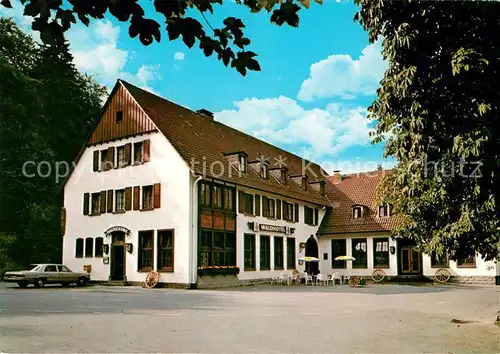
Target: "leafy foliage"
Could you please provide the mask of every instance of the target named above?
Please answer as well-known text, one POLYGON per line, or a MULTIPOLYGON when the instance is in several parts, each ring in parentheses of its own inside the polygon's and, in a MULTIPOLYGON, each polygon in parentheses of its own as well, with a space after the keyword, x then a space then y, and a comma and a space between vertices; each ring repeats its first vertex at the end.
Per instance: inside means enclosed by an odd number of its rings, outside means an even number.
POLYGON ((10 20, 0 18, 0 107, 0 201, 0 270, 15 264, 24 265, 33 262, 47 262, 61 260, 60 210, 62 199, 60 186, 55 179, 54 170, 57 161, 66 161, 70 164, 83 144, 94 118, 100 110, 102 97, 107 91, 87 76, 80 75, 73 65, 67 44, 48 46, 39 46, 10 20), (43 174, 37 174, 34 165, 46 161, 40 170, 43 174), (52 168, 52 173, 45 177, 48 167, 52 168), (25 166, 30 161, 34 163, 25 166))
POLYGON ((370 41, 383 40, 383 54, 389 65, 377 93, 377 98, 370 108, 370 116, 377 121, 374 141, 378 142, 388 137, 385 154, 396 157, 399 163, 384 183, 381 193, 404 216, 404 222, 396 232, 398 236, 412 238, 425 252, 436 251, 439 255, 447 250, 453 259, 478 252, 488 260, 498 257, 500 244, 500 126, 499 113, 500 91, 498 87, 500 64, 500 38, 497 34, 500 27, 497 14, 500 9, 499 2, 436 2, 355 0, 361 7, 355 18, 368 30, 370 41))
MULTIPOLYGON (((228 17, 223 21, 224 27, 215 29, 208 22, 204 14, 214 12, 214 5, 223 5, 223 0, 153 0, 155 11, 164 17, 169 40, 174 40, 181 37, 186 46, 192 48, 197 41, 200 48, 207 57, 215 53, 218 59, 223 61, 225 66, 230 65, 243 75, 246 75, 247 70, 260 71, 260 67, 256 60, 252 58, 257 55, 251 51, 249 56, 246 49, 252 41, 244 36, 243 30, 245 26, 241 20, 233 17, 228 17), (187 12, 198 12, 206 23, 210 30, 208 34, 203 25, 196 18, 188 16, 187 12), (240 49, 235 52, 235 46, 240 49)), ((114 17, 120 21, 129 23, 129 35, 133 38, 138 37, 143 45, 149 45, 161 41, 161 25, 155 20, 147 17, 144 8, 140 5, 138 0, 70 0, 63 6, 63 0, 44 1, 40 0, 19 0, 24 6, 24 15, 34 17, 32 29, 40 32, 42 41, 46 44, 64 43, 64 34, 77 20, 89 27, 90 18, 102 19, 108 11, 114 17)), ((297 27, 299 23, 298 11, 303 7, 310 8, 310 0, 236 0, 236 3, 249 8, 251 12, 256 13, 264 9, 268 12, 272 12, 270 21, 280 26, 286 23, 290 26, 297 27)), ((14 0, 1 0, 1 6, 11 7, 14 0)), ((314 0, 321 4, 323 0, 314 0)))

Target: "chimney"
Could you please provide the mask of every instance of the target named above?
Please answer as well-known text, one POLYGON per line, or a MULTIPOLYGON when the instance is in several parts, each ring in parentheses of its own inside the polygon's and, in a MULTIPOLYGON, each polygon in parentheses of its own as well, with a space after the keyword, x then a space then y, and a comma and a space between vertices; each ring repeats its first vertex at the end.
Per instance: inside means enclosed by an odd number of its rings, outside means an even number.
POLYGON ((198 109, 200 110, 195 111, 199 114, 207 117, 213 120, 214 119, 214 115, 213 112, 209 111, 205 109, 198 109))
POLYGON ((340 175, 340 170, 335 170, 334 172, 333 170, 333 175, 332 182, 335 184, 337 184, 341 182, 342 178, 341 173, 340 175))

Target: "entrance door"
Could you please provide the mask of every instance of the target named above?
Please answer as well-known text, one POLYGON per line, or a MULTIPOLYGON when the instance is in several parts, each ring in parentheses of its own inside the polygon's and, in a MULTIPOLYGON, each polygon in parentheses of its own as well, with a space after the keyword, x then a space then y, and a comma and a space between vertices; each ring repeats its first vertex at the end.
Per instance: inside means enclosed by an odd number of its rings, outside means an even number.
POLYGON ((125 249, 124 245, 112 245, 111 250, 111 280, 116 280, 123 281, 125 272, 125 249))
POLYGON ((400 267, 402 274, 417 274, 421 273, 421 264, 420 259, 421 261, 420 253, 414 250, 413 251, 413 247, 402 247, 400 251, 400 267))
MULTIPOLYGON (((305 256, 308 257, 315 257, 319 259, 319 254, 318 245, 316 241, 312 235, 308 238, 308 239, 306 243, 305 250, 305 256)), ((319 261, 314 261, 316 262, 306 262, 305 265, 305 269, 306 273, 311 275, 315 275, 319 273, 319 261)))

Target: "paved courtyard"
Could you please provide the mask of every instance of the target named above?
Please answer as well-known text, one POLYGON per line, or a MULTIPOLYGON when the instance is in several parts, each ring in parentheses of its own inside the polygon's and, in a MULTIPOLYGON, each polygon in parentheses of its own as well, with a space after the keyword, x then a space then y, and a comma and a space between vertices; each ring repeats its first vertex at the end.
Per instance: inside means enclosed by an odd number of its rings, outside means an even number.
POLYGON ((312 287, 298 286, 264 286, 215 291, 102 287, 73 288, 19 289, 12 285, 0 284, 0 352, 90 352, 94 353, 115 352, 142 353, 146 352, 233 353, 351 353, 355 352, 376 353, 461 353, 500 353, 500 329, 493 322, 500 307, 500 287, 413 286, 407 285, 371 285, 364 288, 351 289, 347 286, 312 287), (452 323, 453 319, 472 322, 468 323, 452 323))

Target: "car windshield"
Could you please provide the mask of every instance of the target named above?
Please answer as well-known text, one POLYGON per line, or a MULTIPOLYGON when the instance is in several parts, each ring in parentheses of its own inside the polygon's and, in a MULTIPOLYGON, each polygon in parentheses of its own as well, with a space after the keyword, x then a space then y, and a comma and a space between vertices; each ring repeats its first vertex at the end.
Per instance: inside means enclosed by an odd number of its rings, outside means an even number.
POLYGON ((39 271, 41 269, 41 265, 32 265, 35 266, 31 269, 29 270, 32 271, 39 271))

